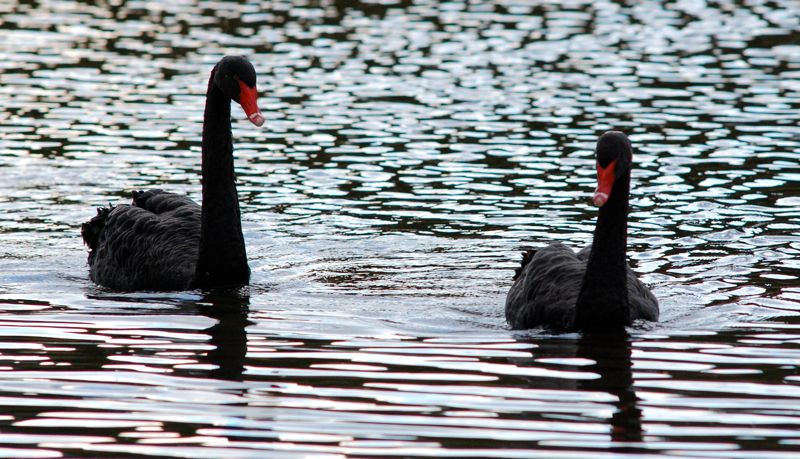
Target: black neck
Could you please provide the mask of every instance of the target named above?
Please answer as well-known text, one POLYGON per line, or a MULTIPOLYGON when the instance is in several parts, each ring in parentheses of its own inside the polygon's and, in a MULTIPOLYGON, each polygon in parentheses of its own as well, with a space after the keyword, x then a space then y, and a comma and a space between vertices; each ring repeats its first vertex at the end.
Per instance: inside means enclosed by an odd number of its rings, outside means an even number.
POLYGON ((238 196, 235 182, 230 118, 231 114, 230 105, 231 99, 213 84, 214 76, 212 72, 206 99, 202 143, 202 222, 198 264, 196 269, 195 282, 197 287, 214 287, 247 284, 249 280, 250 271, 248 267, 244 239, 242 234, 238 196))
POLYGON ((575 328, 586 331, 619 329, 630 323, 630 315, 626 277, 627 221, 630 181, 630 171, 616 180, 607 203, 600 208, 593 239, 592 247, 576 307, 576 319, 575 328))

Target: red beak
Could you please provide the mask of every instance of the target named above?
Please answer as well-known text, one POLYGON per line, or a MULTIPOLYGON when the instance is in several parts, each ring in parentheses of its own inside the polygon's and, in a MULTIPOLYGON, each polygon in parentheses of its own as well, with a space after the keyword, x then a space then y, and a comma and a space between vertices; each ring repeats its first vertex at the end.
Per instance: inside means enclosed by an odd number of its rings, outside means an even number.
POLYGON ((258 107, 257 100, 257 91, 255 87, 251 87, 240 81, 238 81, 240 88, 240 93, 239 98, 240 104, 244 110, 249 120, 255 125, 260 127, 264 123, 264 119, 258 107))
POLYGON ((598 183, 593 198, 593 202, 596 206, 601 207, 608 201, 615 179, 615 161, 611 161, 604 169, 597 163, 597 173, 598 183))

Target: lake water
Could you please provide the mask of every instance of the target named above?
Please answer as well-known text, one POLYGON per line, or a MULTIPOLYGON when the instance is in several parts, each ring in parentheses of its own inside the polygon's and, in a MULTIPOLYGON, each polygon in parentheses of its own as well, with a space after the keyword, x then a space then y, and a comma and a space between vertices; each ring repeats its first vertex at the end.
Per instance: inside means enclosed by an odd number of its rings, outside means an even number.
POLYGON ((402 0, 229 2, 183 1, 49 1, 0 3, 0 458, 99 457, 274 458, 413 457, 581 458, 586 457, 795 458, 800 449, 800 1, 493 1, 411 2, 402 0), (253 272, 251 287, 237 292, 113 293, 90 283, 79 227, 99 206, 128 200, 130 190, 157 186, 199 198, 200 129, 208 72, 223 54, 247 54, 259 73, 260 104, 268 123, 256 130, 234 106, 234 136, 243 225, 253 272), (636 270, 661 300, 662 320, 618 336, 556 335, 539 330, 512 333, 505 324, 502 306, 522 250, 559 240, 578 248, 590 242, 596 211, 589 201, 595 183, 592 150, 597 136, 609 128, 626 131, 636 147, 628 253, 636 270))

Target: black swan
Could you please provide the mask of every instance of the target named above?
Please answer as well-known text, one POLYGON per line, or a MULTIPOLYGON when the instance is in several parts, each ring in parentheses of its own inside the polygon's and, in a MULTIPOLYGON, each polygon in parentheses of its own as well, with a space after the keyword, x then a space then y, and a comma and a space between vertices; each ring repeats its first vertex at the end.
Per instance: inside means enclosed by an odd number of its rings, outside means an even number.
POLYGON ((518 268, 506 300, 506 317, 512 329, 525 329, 540 326, 562 330, 601 331, 618 330, 638 319, 657 321, 659 313, 658 303, 655 297, 635 275, 627 263, 627 219, 632 161, 632 146, 626 135, 616 131, 608 131, 599 138, 596 148, 597 187, 592 201, 600 208, 592 244, 577 253, 557 242, 541 249, 528 251, 523 254, 522 266, 518 268))
POLYGON ((202 139, 202 207, 185 196, 170 193, 157 189, 133 193, 133 204, 98 209, 98 215, 81 225, 81 234, 89 249, 90 278, 98 284, 120 291, 151 290, 166 291, 246 285, 249 281, 250 273, 241 226, 239 205, 234 173, 230 101, 234 100, 242 106, 249 120, 257 126, 262 126, 264 119, 257 106, 256 73, 249 61, 240 56, 225 56, 211 71, 206 98, 202 139))

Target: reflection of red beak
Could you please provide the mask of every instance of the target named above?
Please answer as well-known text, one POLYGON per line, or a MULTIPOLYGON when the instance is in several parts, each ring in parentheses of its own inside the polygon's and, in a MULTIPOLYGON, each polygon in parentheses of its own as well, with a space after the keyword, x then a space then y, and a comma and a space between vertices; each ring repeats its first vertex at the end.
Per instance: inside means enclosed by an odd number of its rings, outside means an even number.
POLYGON ((255 87, 251 87, 240 81, 238 81, 240 89, 239 101, 249 120, 255 125, 260 127, 264 123, 264 119, 258 107, 257 100, 257 91, 255 87))
POLYGON ((611 161, 604 169, 597 163, 597 175, 598 183, 593 198, 593 202, 596 206, 601 207, 608 201, 615 178, 615 161, 611 161))

